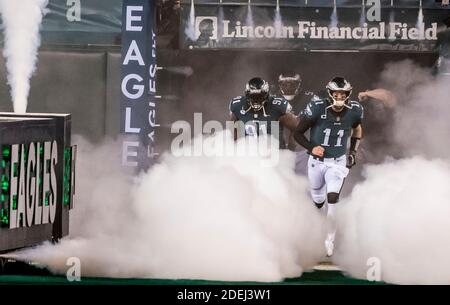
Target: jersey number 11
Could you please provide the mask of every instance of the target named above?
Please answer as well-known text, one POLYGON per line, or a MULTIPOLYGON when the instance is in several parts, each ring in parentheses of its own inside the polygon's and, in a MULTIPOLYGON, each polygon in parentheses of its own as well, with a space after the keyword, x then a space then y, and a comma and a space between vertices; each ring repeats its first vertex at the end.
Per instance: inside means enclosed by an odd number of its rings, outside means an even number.
MULTIPOLYGON (((323 132, 325 133, 325 135, 323 143, 320 145, 325 146, 330 146, 329 143, 329 139, 331 134, 331 130, 330 128, 326 128, 323 132)), ((342 138, 344 135, 344 130, 342 129, 340 129, 337 133, 338 136, 336 144, 334 147, 338 147, 342 146, 342 138)))

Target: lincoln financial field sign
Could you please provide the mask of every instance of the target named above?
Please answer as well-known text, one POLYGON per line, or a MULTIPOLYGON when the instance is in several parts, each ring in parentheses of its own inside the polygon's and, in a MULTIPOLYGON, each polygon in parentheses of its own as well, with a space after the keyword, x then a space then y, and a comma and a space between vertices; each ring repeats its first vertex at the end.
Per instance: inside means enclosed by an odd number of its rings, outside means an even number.
POLYGON ((339 8, 335 10, 331 7, 312 8, 308 7, 289 7, 277 9, 273 7, 250 6, 223 6, 195 5, 195 14, 190 14, 190 6, 186 5, 182 15, 180 42, 182 47, 187 49, 208 48, 253 48, 299 50, 332 49, 378 50, 401 51, 405 50, 422 51, 433 51, 441 31, 446 29, 444 22, 446 16, 450 14, 450 9, 419 10, 419 8, 391 9, 378 9, 371 12, 371 8, 339 8))

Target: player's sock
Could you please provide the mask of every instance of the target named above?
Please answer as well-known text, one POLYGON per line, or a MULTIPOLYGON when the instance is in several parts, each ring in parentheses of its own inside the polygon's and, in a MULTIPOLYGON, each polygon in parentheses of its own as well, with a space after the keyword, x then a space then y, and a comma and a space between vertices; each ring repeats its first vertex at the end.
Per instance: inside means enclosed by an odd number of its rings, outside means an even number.
POLYGON ((335 212, 336 206, 337 205, 328 203, 327 206, 328 210, 327 211, 327 237, 325 241, 325 245, 326 251, 328 257, 332 256, 334 251, 334 243, 336 231, 335 226, 336 228, 335 221, 335 212))
POLYGON ((333 255, 334 249, 334 240, 332 239, 327 238, 325 241, 325 247, 327 256, 330 257, 333 255))
POLYGON ((336 208, 336 204, 328 204, 327 216, 328 222, 328 230, 327 239, 333 240, 334 242, 336 231, 335 216, 336 208))
POLYGON ((328 210, 327 214, 328 218, 333 219, 334 221, 334 217, 336 208, 336 204, 329 204, 328 202, 328 210))
POLYGON ((328 204, 326 204, 322 207, 321 212, 324 217, 327 217, 328 209, 328 204))

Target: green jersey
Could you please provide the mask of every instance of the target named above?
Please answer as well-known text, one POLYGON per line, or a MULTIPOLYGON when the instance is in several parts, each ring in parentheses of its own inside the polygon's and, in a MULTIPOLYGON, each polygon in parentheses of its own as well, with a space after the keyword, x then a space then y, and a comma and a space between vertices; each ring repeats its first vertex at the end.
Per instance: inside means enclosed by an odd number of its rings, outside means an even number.
MULTIPOLYGON (((281 97, 277 97, 270 95, 264 106, 264 110, 262 109, 258 111, 248 110, 249 106, 245 96, 239 96, 231 100, 229 108, 230 112, 235 116, 238 121, 242 121, 244 123, 246 136, 256 136, 264 134, 272 134, 271 126, 271 122, 278 122, 280 117, 291 111, 292 107, 287 100, 281 97)), ((280 148, 285 148, 285 142, 283 136, 283 128, 282 124, 279 124, 279 130, 278 139, 280 142, 280 148)))
POLYGON ((338 158, 346 153, 348 138, 350 137, 352 128, 355 128, 362 123, 363 115, 363 108, 361 104, 355 101, 350 101, 347 106, 340 112, 335 112, 331 107, 331 102, 327 99, 322 99, 309 102, 301 115, 314 122, 310 130, 310 141, 313 147, 316 146, 321 146, 325 149, 324 158, 338 158))

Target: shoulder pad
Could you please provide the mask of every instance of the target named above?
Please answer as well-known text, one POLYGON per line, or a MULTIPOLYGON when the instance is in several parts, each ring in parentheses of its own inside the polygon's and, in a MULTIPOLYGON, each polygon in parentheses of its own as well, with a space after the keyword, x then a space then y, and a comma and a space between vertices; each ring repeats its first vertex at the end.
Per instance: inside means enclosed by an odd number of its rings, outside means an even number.
POLYGON ((243 99, 243 97, 242 96, 238 96, 234 98, 233 98, 230 103, 231 104, 235 104, 240 103, 243 99))
POLYGON ((362 106, 359 102, 355 101, 350 101, 350 103, 349 103, 351 107, 355 107, 353 106, 357 107, 362 108, 362 106))
POLYGON ((284 113, 291 112, 292 111, 292 107, 288 101, 283 97, 274 96, 270 96, 268 102, 270 104, 271 104, 272 109, 276 109, 276 111, 277 111, 284 114, 284 113))
POLYGON ((285 98, 281 97, 274 96, 270 96, 268 102, 274 105, 286 105, 288 102, 285 98))
POLYGON ((321 99, 318 97, 317 99, 313 98, 310 102, 312 106, 327 105, 327 102, 329 102, 325 99, 321 99))
POLYGON ((324 113, 324 109, 327 107, 328 103, 329 102, 325 99, 320 99, 316 100, 312 99, 307 104, 304 111, 303 110, 303 114, 310 118, 317 118, 324 113))
POLYGON ((242 106, 242 102, 244 97, 242 96, 238 96, 236 97, 231 99, 229 106, 229 109, 232 113, 233 111, 234 110, 240 108, 242 106))
POLYGON ((364 109, 362 105, 359 102, 355 101, 350 101, 350 104, 349 102, 352 111, 354 111, 356 115, 362 119, 364 116, 364 109))
POLYGON ((364 110, 364 108, 359 102, 355 101, 351 101, 350 104, 351 109, 355 110, 359 112, 363 112, 364 110))
POLYGON ((281 97, 277 97, 276 96, 272 97, 272 100, 279 100, 284 101, 285 99, 281 97))
POLYGON ((321 98, 317 95, 314 94, 312 98, 311 99, 311 100, 316 101, 321 100, 321 98))

